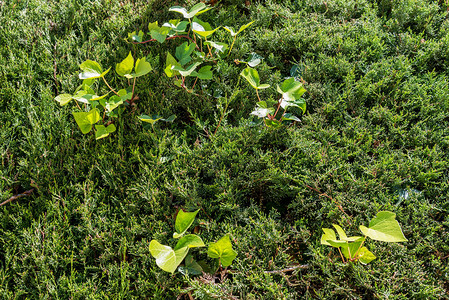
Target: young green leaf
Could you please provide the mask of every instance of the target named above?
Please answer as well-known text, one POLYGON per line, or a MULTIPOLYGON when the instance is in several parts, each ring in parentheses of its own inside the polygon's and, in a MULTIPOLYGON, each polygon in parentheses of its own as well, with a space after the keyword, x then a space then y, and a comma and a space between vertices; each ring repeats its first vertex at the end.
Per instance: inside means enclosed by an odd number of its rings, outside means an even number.
POLYGON ((182 76, 189 76, 193 73, 197 66, 198 66, 202 63, 200 62, 196 62, 192 64, 191 65, 184 69, 183 67, 178 66, 174 66, 173 65, 172 70, 178 71, 182 76))
POLYGON ((203 3, 199 3, 195 5, 188 11, 184 8, 180 6, 174 6, 169 8, 169 11, 173 11, 182 14, 184 18, 189 19, 190 19, 196 15, 198 15, 207 11, 211 9, 212 8, 207 8, 207 6, 203 3))
POLYGON ((171 20, 167 23, 163 23, 162 27, 166 27, 178 33, 187 31, 186 30, 187 26, 190 23, 187 21, 181 21, 178 19, 174 19, 176 20, 171 20))
POLYGON ((157 115, 147 116, 149 115, 142 115, 138 117, 141 121, 152 124, 152 125, 156 123, 158 121, 162 119, 163 118, 157 115))
POLYGON ((268 109, 267 104, 265 101, 264 101, 257 102, 257 105, 256 109, 250 114, 255 115, 260 118, 263 118, 269 115, 269 114, 273 114, 275 112, 274 108, 269 107, 268 109))
POLYGON ((194 43, 183 42, 180 46, 176 47, 175 54, 175 55, 179 62, 179 64, 183 66, 191 61, 191 57, 190 57, 193 51, 195 50, 196 46, 194 43))
POLYGON ((233 260, 235 259, 237 255, 236 251, 232 249, 232 244, 228 235, 226 235, 216 242, 209 245, 208 252, 208 256, 212 258, 216 258, 220 259, 221 263, 224 267, 231 265, 233 260))
POLYGON ((260 79, 257 70, 249 67, 248 67, 242 71, 240 75, 246 79, 250 84, 252 86, 256 89, 264 89, 270 87, 270 85, 266 84, 260 84, 260 79))
POLYGON ((197 247, 204 247, 205 245, 201 238, 197 235, 193 234, 189 234, 184 236, 179 240, 174 249, 175 250, 180 249, 184 247, 192 248, 197 247))
POLYGON ((117 74, 121 76, 125 76, 125 77, 130 75, 134 66, 134 59, 130 51, 128 56, 121 62, 116 65, 116 70, 117 74))
POLYGON ((198 72, 192 72, 192 76, 195 76, 199 78, 200 79, 205 80, 209 80, 213 78, 212 72, 211 70, 212 66, 202 66, 198 72))
POLYGON ((179 270, 183 275, 202 275, 203 271, 204 271, 200 264, 194 260, 192 256, 191 255, 187 255, 185 259, 185 266, 183 267, 179 267, 178 271, 179 270))
POLYGON ((112 112, 113 110, 125 102, 123 100, 120 96, 114 95, 113 95, 106 101, 104 106, 108 112, 112 112))
POLYGON ((277 91, 281 94, 282 94, 284 100, 291 101, 298 99, 302 96, 306 90, 302 87, 302 83, 295 81, 295 78, 290 78, 286 80, 280 85, 281 86, 277 85, 277 91))
POLYGON ((169 78, 179 74, 179 72, 171 69, 174 67, 181 67, 181 66, 172 55, 168 52, 167 51, 166 65, 166 69, 165 67, 164 71, 169 78))
POLYGON ((95 125, 96 133, 95 131, 96 140, 104 138, 108 136, 109 134, 109 132, 104 125, 95 125))
POLYGON ((217 51, 215 52, 223 53, 227 50, 228 46, 228 44, 220 42, 207 41, 203 43, 206 45, 208 45, 212 47, 217 51))
POLYGON ((363 264, 367 264, 373 260, 376 259, 376 256, 365 247, 363 247, 358 251, 357 256, 358 260, 363 264))
POLYGON ((295 121, 300 122, 301 120, 297 117, 294 115, 290 113, 287 113, 283 115, 281 121, 295 121))
POLYGON ((141 59, 137 59, 135 69, 135 73, 133 74, 132 75, 133 78, 138 77, 145 75, 151 71, 152 71, 152 68, 150 63, 148 62, 146 62, 146 58, 144 57, 141 59))
POLYGON ((255 22, 256 21, 253 21, 251 22, 241 26, 237 33, 234 35, 237 35, 247 28, 255 22))
POLYGON ((202 21, 195 17, 193 20, 192 24, 192 28, 193 32, 194 32, 202 37, 206 38, 210 36, 221 27, 214 29, 213 30, 209 23, 205 22, 202 21))
POLYGON ((375 240, 387 242, 403 242, 407 240, 403 234, 399 224, 397 220, 395 219, 396 215, 395 213, 387 211, 382 211, 377 213, 376 217, 369 222, 369 228, 362 225, 359 227, 363 234, 375 240))
POLYGON ((73 114, 74 118, 80 129, 83 134, 86 134, 90 132, 92 128, 92 125, 96 123, 101 119, 100 116, 99 110, 95 108, 88 112, 74 112, 73 114))
POLYGON ((167 272, 173 273, 182 261, 188 252, 189 247, 180 248, 175 251, 169 246, 163 245, 155 240, 150 241, 149 249, 151 254, 156 260, 156 264, 163 270, 167 272))
POLYGON ((175 228, 176 232, 173 235, 174 238, 180 238, 192 224, 196 216, 199 211, 199 209, 193 212, 184 212, 181 208, 178 212, 175 223, 175 228))
POLYGON ((61 94, 57 96, 56 96, 54 100, 58 102, 59 102, 60 106, 63 106, 67 104, 73 99, 71 94, 61 94))
POLYGON ((334 230, 327 228, 322 228, 322 229, 324 233, 321 237, 321 244, 330 246, 332 245, 328 242, 326 241, 331 240, 337 240, 336 235, 334 231, 334 230))
POLYGON ((83 72, 79 74, 79 78, 82 79, 90 79, 99 78, 103 77, 109 72, 110 68, 104 72, 103 73, 101 66, 96 62, 91 60, 87 60, 81 64, 80 67, 82 71, 83 72))

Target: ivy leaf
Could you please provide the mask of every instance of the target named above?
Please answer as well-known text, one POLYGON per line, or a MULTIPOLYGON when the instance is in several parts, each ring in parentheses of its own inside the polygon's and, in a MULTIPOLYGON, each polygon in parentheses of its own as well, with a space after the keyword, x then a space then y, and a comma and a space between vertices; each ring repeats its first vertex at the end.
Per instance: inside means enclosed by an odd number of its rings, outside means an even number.
POLYGON ((104 125, 95 125, 96 133, 95 131, 96 140, 104 138, 108 136, 110 134, 104 125))
POLYGON ((151 117, 147 115, 142 115, 138 117, 141 121, 148 123, 150 123, 152 125, 158 121, 162 119, 163 118, 157 115, 152 115, 151 117))
POLYGON ((192 64, 191 65, 184 69, 183 67, 178 66, 174 66, 173 65, 172 70, 178 71, 183 77, 189 76, 193 73, 197 66, 201 64, 201 62, 196 62, 192 64))
POLYGON ((83 72, 79 74, 79 78, 82 79, 90 79, 99 78, 103 77, 109 72, 110 68, 104 72, 103 73, 101 66, 96 62, 91 60, 87 60, 81 64, 80 67, 82 71, 83 72))
POLYGON ((202 66, 198 72, 192 72, 192 76, 195 76, 199 78, 199 79, 208 80, 212 79, 213 77, 212 72, 211 70, 212 66, 202 66))
POLYGON ((204 247, 205 245, 201 238, 197 235, 193 234, 189 234, 184 236, 179 240, 174 249, 175 250, 180 249, 186 247, 190 248, 199 247, 204 247))
POLYGON ((188 252, 188 247, 180 248, 175 251, 169 246, 163 245, 155 240, 150 241, 149 249, 151 254, 156 260, 156 264, 163 270, 167 272, 173 273, 182 261, 188 252))
POLYGON ((193 20, 192 24, 192 28, 193 32, 194 32, 202 37, 206 38, 210 36, 221 27, 214 28, 213 30, 212 28, 208 22, 204 22, 195 17, 193 20))
POLYGON ((179 62, 179 64, 183 66, 184 65, 191 61, 191 57, 190 56, 195 49, 196 47, 197 46, 193 43, 183 42, 180 46, 176 47, 176 50, 175 55, 179 62))
POLYGON ((124 76, 126 77, 130 76, 131 73, 134 66, 134 60, 132 55, 130 51, 128 56, 121 62, 116 65, 116 71, 120 76, 124 76))
POLYGON ((199 3, 195 5, 188 11, 184 7, 178 6, 174 6, 169 8, 169 11, 173 11, 182 14, 184 18, 189 19, 190 19, 196 15, 198 15, 207 11, 211 9, 212 8, 207 8, 207 6, 203 3, 199 3))
POLYGON ((264 101, 259 101, 261 102, 257 102, 257 106, 255 110, 250 114, 255 115, 260 118, 263 118, 269 115, 269 114, 273 114, 275 112, 274 108, 268 108, 267 103, 264 101))
POLYGON ((178 212, 175 223, 175 229, 176 231, 173 235, 174 238, 180 238, 192 224, 196 216, 199 211, 199 209, 193 212, 184 212, 182 209, 178 212))
POLYGON ((399 224, 395 218, 396 214, 392 212, 386 211, 382 211, 377 213, 376 217, 369 222, 369 228, 362 225, 359 227, 363 234, 375 240, 387 242, 403 242, 407 240, 403 234, 399 224))
POLYGON ((367 264, 373 260, 376 259, 376 256, 365 247, 362 247, 359 251, 357 255, 358 260, 363 264, 367 264))
POLYGON ((287 121, 295 121, 300 122, 301 120, 297 117, 294 115, 290 113, 286 113, 282 118, 282 121, 286 120, 287 121))
POLYGON ((304 93, 306 91, 303 87, 301 82, 295 81, 295 78, 290 78, 286 80, 280 85, 281 86, 277 85, 277 91, 281 94, 282 94, 283 99, 287 100, 288 101, 293 101, 300 98, 304 93))
POLYGON ((327 228, 322 228, 322 229, 324 233, 321 237, 321 244, 330 246, 332 245, 328 242, 326 241, 331 240, 335 240, 337 239, 334 230, 327 228))
POLYGON ((54 100, 58 102, 59 102, 60 106, 63 106, 68 104, 72 99, 72 95, 68 94, 61 94, 57 96, 56 96, 54 100))
POLYGON ((175 20, 171 20, 167 23, 165 23, 161 26, 169 28, 174 31, 179 33, 180 32, 185 32, 188 24, 190 23, 187 21, 181 21, 178 19, 173 19, 175 20))
POLYGON ((171 69, 175 66, 180 67, 182 67, 181 66, 172 55, 168 52, 167 51, 166 65, 166 69, 165 67, 164 71, 169 78, 179 74, 179 72, 171 69))
POLYGON ((92 125, 96 123, 101 119, 100 116, 99 110, 95 108, 88 112, 74 112, 73 114, 74 118, 80 129, 83 134, 86 134, 90 132, 92 128, 92 125))
POLYGON ((111 112, 116 108, 122 104, 123 104, 124 101, 123 100, 120 96, 114 95, 109 98, 109 100, 105 103, 104 107, 105 107, 107 111, 111 112))
POLYGON ((140 33, 136 34, 136 31, 131 32, 133 33, 128 33, 128 40, 129 38, 133 41, 136 42, 142 42, 143 38, 144 32, 140 31, 138 32, 140 33))
POLYGON ((222 266, 226 267, 232 264, 232 261, 236 258, 237 254, 237 252, 236 251, 232 249, 232 244, 228 235, 226 235, 216 242, 209 245, 208 252, 208 256, 212 258, 216 258, 220 259, 222 266))
POLYGON ((132 75, 133 78, 138 77, 145 75, 151 71, 153 70, 150 63, 148 62, 146 62, 146 58, 144 57, 141 59, 137 59, 135 69, 135 73, 133 74, 132 75))
POLYGON ((204 44, 212 47, 217 50, 216 51, 220 53, 224 53, 228 47, 228 44, 220 42, 206 41, 204 44))
POLYGON ((237 33, 234 35, 237 35, 247 28, 255 22, 256 21, 253 21, 251 22, 241 26, 237 33))
POLYGON ((202 275, 203 271, 203 269, 198 262, 195 261, 191 255, 187 255, 185 259, 185 267, 179 267, 178 271, 179 270, 183 275, 202 275))
POLYGON ((246 79, 250 84, 252 86, 256 89, 264 89, 270 87, 270 85, 266 84, 260 84, 260 79, 257 70, 249 67, 248 67, 242 71, 240 75, 246 79))

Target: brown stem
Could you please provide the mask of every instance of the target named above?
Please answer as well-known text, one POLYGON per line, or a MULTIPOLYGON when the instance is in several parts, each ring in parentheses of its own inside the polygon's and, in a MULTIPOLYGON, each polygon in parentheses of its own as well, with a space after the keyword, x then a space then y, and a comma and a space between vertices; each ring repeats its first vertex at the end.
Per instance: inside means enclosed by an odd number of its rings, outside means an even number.
POLYGON ((11 197, 7 200, 1 203, 0 206, 2 206, 12 201, 22 197, 29 196, 30 196, 30 195, 34 190, 34 188, 31 189, 20 194, 15 195, 11 197))
POLYGON ((75 102, 77 106, 79 109, 80 110, 82 111, 82 109, 79 105, 77 100, 75 100, 75 102))
POLYGON ((198 78, 197 76, 195 80, 195 81, 192 87, 192 91, 193 90, 197 82, 198 78))
POLYGON ((259 102, 261 102, 260 95, 259 97, 258 89, 256 89, 256 92, 259 102))
POLYGON ((121 96, 109 85, 104 77, 104 75, 102 78, 105 83, 112 92, 114 92, 117 96, 121 96))
POLYGON ((276 116, 281 106, 281 105, 283 98, 281 98, 279 102, 278 107, 273 117, 275 119, 276 116))
POLYGON ((343 255, 342 254, 341 250, 340 249, 339 247, 338 250, 342 259, 343 263, 347 263, 346 262, 343 255))
POLYGON ((136 77, 135 77, 133 82, 132 93, 131 102, 135 101, 134 100, 135 87, 136 81, 136 77))

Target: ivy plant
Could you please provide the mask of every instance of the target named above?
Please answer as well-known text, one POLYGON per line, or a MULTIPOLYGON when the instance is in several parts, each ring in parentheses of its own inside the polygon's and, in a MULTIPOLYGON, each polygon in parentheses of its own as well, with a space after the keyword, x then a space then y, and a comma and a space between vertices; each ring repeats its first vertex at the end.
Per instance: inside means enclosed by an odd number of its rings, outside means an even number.
MULTIPOLYGON (((190 248, 199 248, 206 247, 201 237, 195 234, 185 234, 193 223, 199 210, 192 212, 185 212, 179 209, 175 222, 175 231, 172 238, 179 239, 174 248, 164 245, 153 239, 148 246, 151 254, 156 260, 158 267, 167 272, 174 273, 179 267, 179 271, 185 274, 200 275, 204 271, 212 269, 203 261, 197 262, 192 256, 188 255, 190 248), (184 266, 180 267, 185 258, 184 266)), ((210 258, 214 259, 218 266, 228 267, 237 256, 237 252, 232 248, 232 244, 228 235, 226 235, 214 243, 210 243, 207 254, 210 258)))
POLYGON ((197 84, 198 80, 213 80, 213 65, 220 59, 224 58, 230 54, 237 35, 250 26, 253 22, 243 25, 235 32, 233 28, 227 26, 222 27, 231 34, 232 40, 231 48, 225 41, 217 41, 212 39, 214 33, 223 26, 214 27, 209 23, 201 20, 199 16, 212 8, 203 3, 198 3, 189 9, 179 6, 170 7, 168 10, 182 16, 184 20, 178 19, 173 19, 166 22, 159 26, 157 21, 148 25, 148 34, 152 38, 144 41, 143 42, 144 35, 143 31, 128 33, 128 41, 135 44, 143 44, 155 41, 162 43, 168 40, 179 38, 188 40, 177 47, 174 52, 167 51, 165 70, 165 74, 170 78, 174 78, 174 85, 182 88, 191 93, 194 93, 194 89, 197 84))
POLYGON ((295 78, 289 78, 285 80, 279 85, 277 85, 277 92, 281 93, 281 98, 277 101, 262 101, 258 91, 262 89, 266 89, 270 87, 270 85, 260 83, 260 78, 257 70, 248 66, 242 71, 240 75, 247 80, 248 83, 255 89, 258 100, 255 110, 251 114, 263 119, 266 126, 276 128, 281 126, 285 121, 300 121, 300 119, 292 113, 288 112, 289 107, 298 107, 304 114, 306 109, 306 104, 302 96, 306 91, 301 82, 296 81, 295 78))
POLYGON ((338 240, 334 229, 322 228, 324 233, 321 238, 321 244, 331 246, 337 248, 343 261, 346 262, 345 258, 349 261, 358 261, 363 264, 367 264, 377 257, 364 245, 367 238, 370 238, 374 240, 386 242, 405 242, 407 240, 403 234, 399 224, 395 218, 397 214, 387 211, 382 211, 377 213, 376 217, 371 220, 368 227, 361 225, 359 228, 364 236, 352 236, 348 237, 343 229, 339 225, 333 224, 333 226, 338 234, 339 238, 338 240))

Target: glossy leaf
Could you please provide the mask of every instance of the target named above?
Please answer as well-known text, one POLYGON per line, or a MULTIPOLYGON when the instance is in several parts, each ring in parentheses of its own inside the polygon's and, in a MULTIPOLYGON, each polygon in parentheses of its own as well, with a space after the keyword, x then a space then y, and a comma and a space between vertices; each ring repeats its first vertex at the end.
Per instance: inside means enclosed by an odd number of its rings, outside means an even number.
POLYGON ((363 247, 358 251, 357 256, 358 260, 363 264, 367 264, 373 260, 376 259, 376 256, 365 247, 363 247))
POLYGON ((294 115, 290 113, 286 113, 282 118, 282 121, 286 120, 287 121, 295 121, 300 122, 301 120, 297 117, 294 115))
POLYGON ((175 55, 179 62, 179 64, 183 66, 191 61, 191 55, 194 50, 195 50, 196 46, 194 43, 183 42, 180 46, 176 47, 175 54, 175 55))
POLYGON ((163 245, 155 240, 150 241, 149 249, 151 254, 156 260, 156 264, 163 270, 167 272, 173 273, 188 253, 188 248, 186 247, 174 250, 169 246, 163 245))
POLYGON ((140 59, 137 59, 135 69, 135 73, 133 74, 132 75, 133 78, 142 76, 148 74, 152 69, 151 64, 148 62, 146 62, 146 58, 144 57, 140 59))
POLYGON ((148 123, 153 125, 153 124, 162 119, 163 118, 157 115, 147 116, 149 115, 142 115, 138 117, 141 121, 148 123))
POLYGON ((251 22, 241 26, 237 33, 235 34, 237 35, 247 28, 255 22, 256 21, 253 21, 251 22))
POLYGON ((274 108, 268 108, 267 103, 264 101, 259 101, 261 102, 257 102, 257 105, 256 109, 250 114, 255 115, 260 118, 263 118, 269 115, 270 114, 274 114, 275 111, 274 108))
POLYGON ((192 28, 193 32, 194 32, 202 37, 206 38, 210 36, 221 27, 214 28, 213 30, 209 23, 205 22, 202 21, 195 17, 192 23, 192 28))
POLYGON ((82 71, 83 72, 79 74, 79 78, 82 79, 92 79, 99 78, 103 77, 109 72, 110 68, 104 72, 103 73, 101 66, 96 62, 91 60, 87 60, 81 64, 80 67, 82 71))
POLYGON ((195 76, 199 78, 200 79, 205 80, 209 80, 213 78, 212 72, 211 70, 212 66, 202 66, 198 72, 192 72, 192 76, 195 76))
POLYGON ((228 48, 228 44, 220 42, 207 41, 203 44, 213 47, 216 51, 220 53, 224 53, 228 48))
POLYGON ((175 250, 180 249, 186 247, 190 248, 199 247, 204 247, 205 245, 201 238, 197 235, 193 234, 189 234, 184 236, 179 240, 174 249, 175 250))
POLYGON ((376 217, 369 222, 369 229, 361 224, 360 229, 364 235, 369 237, 375 240, 387 242, 403 242, 407 240, 403 234, 399 224, 395 218, 396 214, 392 212, 386 211, 382 211, 377 213, 376 217))
POLYGON ((211 9, 212 8, 207 8, 207 6, 203 3, 199 3, 195 5, 189 10, 188 12, 186 8, 179 6, 174 6, 169 8, 169 12, 170 11, 176 12, 182 14, 184 18, 190 19, 196 15, 203 13, 211 9))
POLYGON ((246 69, 242 70, 242 71, 240 75, 246 79, 250 84, 252 86, 256 89, 257 89, 260 84, 260 79, 257 70, 247 67, 246 69))
POLYGON ((74 118, 80 129, 83 134, 86 134, 90 132, 92 128, 92 125, 96 123, 101 119, 100 116, 99 110, 95 108, 88 112, 74 112, 73 114, 74 118))
POLYGON ((182 275, 202 275, 203 271, 204 271, 200 264, 194 260, 192 256, 191 255, 187 255, 185 259, 185 266, 183 267, 179 267, 178 269, 182 275))
POLYGON ((173 65, 172 70, 178 71, 182 76, 189 76, 195 71, 196 67, 200 65, 202 63, 200 62, 196 62, 185 68, 178 66, 174 66, 173 65))
POLYGON ((174 238, 180 238, 192 224, 196 216, 199 211, 199 209, 193 212, 184 212, 181 208, 178 212, 175 223, 175 231, 176 231, 173 235, 174 238))
POLYGON ((125 102, 123 100, 120 96, 114 95, 113 96, 109 98, 106 102, 104 106, 105 107, 107 111, 111 112, 116 108, 125 102))
POLYGON ((249 23, 241 26, 239 30, 236 33, 232 27, 229 27, 227 26, 223 28, 228 31, 231 35, 232 37, 236 36, 244 30, 254 23, 254 21, 253 21, 249 23))
POLYGON ((96 140, 104 138, 108 136, 109 134, 109 132, 104 125, 95 125, 96 133, 95 131, 96 140))
POLYGON ((73 99, 71 94, 61 94, 57 96, 56 96, 54 100, 58 102, 62 106, 66 105, 73 99))
POLYGON ((232 249, 232 244, 228 235, 226 235, 216 242, 209 245, 208 252, 208 256, 212 258, 216 258, 220 259, 222 266, 226 267, 232 264, 232 262, 236 257, 237 256, 237 252, 236 251, 232 249))
POLYGON ((321 244, 331 246, 331 244, 326 240, 335 240, 337 239, 334 230, 327 228, 322 228, 322 229, 324 233, 321 237, 321 244))
POLYGON ((134 59, 130 51, 129 54, 122 62, 121 62, 116 65, 116 71, 118 75, 123 76, 130 75, 134 66, 134 59))
POLYGON ((187 21, 181 21, 178 19, 174 19, 176 20, 171 20, 167 23, 165 23, 161 26, 169 28, 174 31, 179 33, 180 32, 185 32, 188 24, 190 23, 187 21))
POLYGON ((181 66, 172 55, 168 52, 167 51, 166 65, 166 69, 165 67, 164 71, 169 78, 179 74, 179 72, 172 69, 174 67, 181 67, 181 66))

